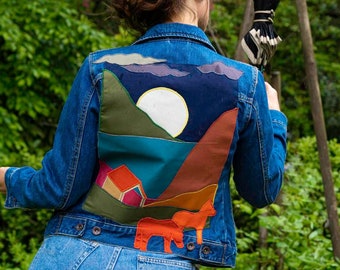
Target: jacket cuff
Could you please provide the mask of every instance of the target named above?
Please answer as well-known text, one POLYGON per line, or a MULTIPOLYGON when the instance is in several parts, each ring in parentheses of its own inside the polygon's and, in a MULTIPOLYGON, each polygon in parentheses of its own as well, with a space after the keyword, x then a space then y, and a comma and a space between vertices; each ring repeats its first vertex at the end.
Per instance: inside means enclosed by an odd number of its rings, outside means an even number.
POLYGON ((16 208, 18 207, 16 198, 13 196, 11 186, 11 179, 13 175, 19 168, 15 167, 11 167, 7 169, 5 176, 5 182, 7 191, 5 203, 5 207, 8 208, 16 208))
POLYGON ((280 127, 286 130, 287 131, 288 120, 284 113, 280 112, 282 111, 274 110, 270 110, 270 112, 272 120, 273 125, 276 126, 280 127))

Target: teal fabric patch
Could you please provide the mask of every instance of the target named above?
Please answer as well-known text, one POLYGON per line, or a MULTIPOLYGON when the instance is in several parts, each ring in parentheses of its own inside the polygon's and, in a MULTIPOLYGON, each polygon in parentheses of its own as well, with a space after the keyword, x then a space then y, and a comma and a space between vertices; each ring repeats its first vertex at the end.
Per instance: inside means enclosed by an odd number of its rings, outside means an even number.
POLYGON ((135 175, 142 182, 144 190, 148 198, 152 198, 157 199, 164 190, 168 187, 185 160, 196 144, 192 143, 174 141, 162 139, 133 136, 116 136, 99 132, 99 156, 101 160, 105 160, 106 164, 112 168, 116 168, 122 165, 127 166, 135 175))

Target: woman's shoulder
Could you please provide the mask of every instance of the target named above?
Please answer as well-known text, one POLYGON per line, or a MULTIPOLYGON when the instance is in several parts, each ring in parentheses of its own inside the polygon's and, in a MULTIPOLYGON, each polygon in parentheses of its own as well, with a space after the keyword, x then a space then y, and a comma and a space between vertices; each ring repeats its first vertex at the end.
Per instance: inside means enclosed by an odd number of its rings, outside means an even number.
POLYGON ((124 46, 126 47, 108 48, 107 48, 91 52, 89 55, 90 60, 95 63, 96 62, 104 60, 114 55, 124 54, 128 53, 129 49, 132 46, 124 46))

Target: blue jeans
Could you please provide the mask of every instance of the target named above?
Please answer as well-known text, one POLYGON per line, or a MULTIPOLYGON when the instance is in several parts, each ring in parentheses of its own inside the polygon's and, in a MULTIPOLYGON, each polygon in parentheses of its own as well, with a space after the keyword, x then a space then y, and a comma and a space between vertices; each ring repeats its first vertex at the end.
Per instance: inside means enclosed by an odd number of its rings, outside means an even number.
POLYGON ((29 269, 32 270, 51 270, 55 269, 60 270, 96 270, 94 269, 107 270, 111 269, 118 270, 170 270, 183 270, 187 269, 193 270, 197 268, 189 261, 173 255, 151 253, 109 245, 97 242, 89 241, 77 238, 61 236, 53 236, 45 238, 41 247, 35 257, 29 269))

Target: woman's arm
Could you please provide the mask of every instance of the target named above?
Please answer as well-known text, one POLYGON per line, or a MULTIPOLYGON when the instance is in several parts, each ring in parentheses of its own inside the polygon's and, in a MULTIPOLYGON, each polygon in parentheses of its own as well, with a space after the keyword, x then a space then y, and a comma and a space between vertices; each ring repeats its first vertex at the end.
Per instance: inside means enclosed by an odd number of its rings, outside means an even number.
POLYGON ((87 192, 93 179, 97 164, 97 139, 99 96, 91 79, 88 61, 85 61, 78 73, 61 114, 52 149, 44 156, 41 170, 36 170, 30 167, 15 168, 13 167, 8 169, 5 178, 7 189, 7 198, 4 206, 10 208, 20 207, 27 208, 66 208, 77 202, 77 200, 87 192))
POLYGON ((239 134, 239 139, 233 162, 234 168, 234 180, 238 191, 241 196, 251 204, 256 207, 263 207, 273 202, 279 193, 282 184, 286 153, 286 144, 287 120, 284 114, 279 111, 280 107, 276 91, 268 84, 264 83, 262 75, 260 73, 253 98, 251 102, 251 108, 246 126, 239 134))

